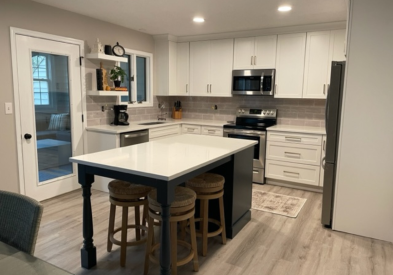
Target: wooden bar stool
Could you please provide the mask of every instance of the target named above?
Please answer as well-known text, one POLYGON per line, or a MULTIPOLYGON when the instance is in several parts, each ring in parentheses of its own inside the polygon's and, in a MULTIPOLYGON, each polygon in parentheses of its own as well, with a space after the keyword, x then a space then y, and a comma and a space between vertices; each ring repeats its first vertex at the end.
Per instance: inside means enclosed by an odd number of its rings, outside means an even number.
POLYGON ((147 238, 141 239, 141 229, 144 236, 144 231, 147 231, 146 223, 148 210, 147 194, 153 189, 150 187, 131 183, 119 180, 114 180, 108 183, 108 187, 110 195, 110 211, 108 231, 107 247, 107 251, 111 252, 113 243, 121 247, 120 258, 120 266, 125 267, 126 251, 127 246, 134 246, 142 244, 146 242, 147 238), (116 206, 122 207, 122 223, 121 227, 115 229, 115 220, 116 206), (135 215, 135 224, 128 224, 128 207, 134 207, 135 215), (128 242, 127 239, 127 228, 135 228, 136 240, 128 242), (144 207, 143 211, 142 226, 140 222, 140 206, 144 207), (114 235, 121 230, 121 241, 115 239, 114 235))
POLYGON ((195 219, 196 222, 200 222, 200 229, 197 233, 197 237, 202 237, 202 255, 206 257, 207 251, 207 241, 208 237, 212 237, 221 234, 223 244, 226 244, 225 218, 224 215, 224 205, 223 201, 224 187, 225 178, 221 175, 210 173, 204 173, 186 182, 186 187, 187 187, 195 191, 200 202, 200 217, 195 219), (219 205, 220 221, 213 219, 209 218, 209 200, 213 199, 219 199, 219 205), (208 232, 208 223, 210 222, 216 224, 219 228, 213 232, 208 232))
MULTIPOLYGON (((172 264, 171 271, 171 275, 177 275, 177 267, 185 264, 193 260, 193 270, 198 272, 199 268, 197 250, 196 237, 194 216, 195 212, 195 205, 196 195, 193 190, 183 187, 178 186, 175 190, 175 198, 171 205, 170 211, 171 217, 170 216, 171 239, 171 260, 172 264), (190 223, 191 241, 191 245, 183 240, 178 240, 177 235, 177 222, 188 221, 188 219, 190 223), (177 244, 190 249, 190 253, 182 259, 178 260, 177 257, 177 244)), ((149 267, 149 260, 159 265, 159 262, 153 253, 160 247, 160 243, 154 244, 154 231, 153 226, 154 220, 161 220, 161 207, 157 200, 157 192, 154 188, 148 195, 149 207, 148 232, 148 237, 146 249, 145 260, 144 274, 147 275, 149 267)))

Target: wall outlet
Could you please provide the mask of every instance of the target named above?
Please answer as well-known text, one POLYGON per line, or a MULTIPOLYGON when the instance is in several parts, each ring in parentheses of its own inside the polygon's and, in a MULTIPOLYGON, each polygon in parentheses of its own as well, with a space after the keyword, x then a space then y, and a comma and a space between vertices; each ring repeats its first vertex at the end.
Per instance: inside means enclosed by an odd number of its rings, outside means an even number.
POLYGON ((5 105, 5 114, 12 114, 13 112, 13 107, 11 102, 6 102, 5 105))

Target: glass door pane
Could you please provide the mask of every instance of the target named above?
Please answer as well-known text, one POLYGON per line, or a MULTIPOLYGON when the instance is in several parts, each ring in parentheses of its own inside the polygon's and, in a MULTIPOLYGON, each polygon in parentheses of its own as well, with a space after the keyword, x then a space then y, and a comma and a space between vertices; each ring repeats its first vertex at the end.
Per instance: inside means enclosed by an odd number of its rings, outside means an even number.
POLYGON ((32 64, 33 83, 34 103, 36 131, 39 183, 56 178, 68 175, 73 173, 73 168, 69 160, 72 155, 72 145, 71 134, 69 80, 68 63, 68 56, 50 54, 38 52, 32 52, 32 64))
POLYGON ((146 58, 137 56, 136 59, 136 70, 137 80, 136 84, 137 96, 137 101, 146 101, 146 58))

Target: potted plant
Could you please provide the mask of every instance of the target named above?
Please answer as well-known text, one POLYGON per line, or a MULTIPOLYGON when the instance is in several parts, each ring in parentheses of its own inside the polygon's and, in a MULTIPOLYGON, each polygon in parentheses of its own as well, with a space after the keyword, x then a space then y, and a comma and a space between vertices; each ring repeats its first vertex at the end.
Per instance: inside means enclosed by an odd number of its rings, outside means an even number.
POLYGON ((126 75, 125 71, 120 67, 118 66, 114 66, 114 67, 110 72, 110 78, 114 83, 115 87, 120 87, 121 82, 124 82, 124 78, 126 75))

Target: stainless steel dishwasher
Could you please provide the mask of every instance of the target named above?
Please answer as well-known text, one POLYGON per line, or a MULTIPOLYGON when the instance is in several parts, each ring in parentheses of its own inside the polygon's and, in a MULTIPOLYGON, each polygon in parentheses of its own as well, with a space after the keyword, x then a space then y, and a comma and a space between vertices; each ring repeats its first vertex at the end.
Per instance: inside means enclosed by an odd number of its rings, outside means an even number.
POLYGON ((120 147, 123 147, 137 144, 147 142, 149 141, 149 131, 147 130, 142 130, 140 131, 136 131, 121 133, 120 136, 120 147))

